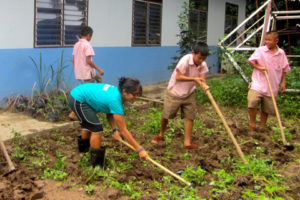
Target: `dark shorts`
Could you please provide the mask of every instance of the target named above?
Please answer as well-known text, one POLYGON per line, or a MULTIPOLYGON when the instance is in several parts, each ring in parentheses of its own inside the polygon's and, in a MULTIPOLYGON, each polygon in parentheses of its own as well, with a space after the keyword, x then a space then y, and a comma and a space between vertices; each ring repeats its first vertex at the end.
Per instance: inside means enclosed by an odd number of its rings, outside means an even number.
POLYGON ((76 100, 70 95, 69 98, 69 105, 72 110, 76 115, 78 118, 80 122, 81 127, 95 133, 100 132, 104 131, 103 130, 102 124, 100 122, 97 116, 97 112, 91 108, 88 104, 84 103, 82 103, 76 100))

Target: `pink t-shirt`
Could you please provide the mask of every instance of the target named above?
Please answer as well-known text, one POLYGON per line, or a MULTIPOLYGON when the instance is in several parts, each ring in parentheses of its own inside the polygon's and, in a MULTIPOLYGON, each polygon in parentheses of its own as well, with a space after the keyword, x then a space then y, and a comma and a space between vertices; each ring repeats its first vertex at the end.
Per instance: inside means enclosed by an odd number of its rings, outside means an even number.
POLYGON ((196 83, 193 81, 177 81, 176 78, 176 73, 177 75, 176 69, 180 69, 179 70, 184 76, 191 77, 200 77, 200 75, 205 73, 208 72, 208 68, 206 62, 202 62, 202 64, 198 66, 194 63, 192 54, 188 54, 184 56, 183 56, 178 63, 175 70, 173 72, 168 85, 168 88, 172 94, 178 97, 183 98, 187 97, 188 96, 193 93, 196 88, 196 83))
POLYGON ((80 39, 74 46, 73 52, 74 62, 75 78, 78 80, 85 80, 90 79, 96 74, 95 69, 90 66, 87 62, 86 57, 89 56, 94 56, 95 54, 90 42, 85 39, 80 39))
MULTIPOLYGON (((267 69, 268 74, 270 82, 274 96, 277 96, 283 72, 287 72, 291 70, 285 53, 282 49, 278 47, 278 51, 274 54, 273 52, 269 50, 267 46, 262 46, 255 50, 255 51, 251 56, 249 59, 250 62, 257 64, 261 66, 265 66, 267 69)), ((267 96, 271 96, 269 89, 267 80, 263 72, 255 68, 254 69, 252 75, 252 82, 250 86, 251 89, 256 91, 263 95, 267 96)))

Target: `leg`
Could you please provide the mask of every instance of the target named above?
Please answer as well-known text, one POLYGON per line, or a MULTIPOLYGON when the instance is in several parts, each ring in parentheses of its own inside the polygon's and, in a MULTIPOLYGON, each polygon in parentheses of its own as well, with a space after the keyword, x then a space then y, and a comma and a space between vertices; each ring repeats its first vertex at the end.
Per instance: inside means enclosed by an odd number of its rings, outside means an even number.
POLYGON ((168 122, 168 119, 167 119, 163 117, 161 119, 161 123, 160 134, 154 137, 152 141, 151 142, 151 143, 156 144, 160 141, 162 141, 164 136, 164 133, 166 130, 168 122))
POLYGON ((92 167, 99 166, 102 168, 104 167, 105 153, 106 148, 102 146, 101 145, 101 140, 102 132, 93 132, 91 133, 90 144, 90 148, 91 164, 94 166, 92 167))
POLYGON ((193 126, 193 120, 187 119, 185 121, 185 127, 184 142, 184 146, 190 146, 191 144, 191 137, 193 126))
POLYGON ((253 127, 254 130, 256 126, 256 119, 257 109, 255 108, 248 108, 250 121, 250 126, 248 127, 253 127))
POLYGON ((91 133, 90 142, 90 147, 95 149, 99 149, 101 146, 101 140, 102 132, 98 132, 98 133, 93 132, 91 133))
POLYGON ((265 128, 268 116, 268 113, 266 113, 263 111, 261 111, 261 116, 260 125, 260 129, 263 130, 265 128))
POLYGON ((168 122, 168 119, 166 119, 162 117, 161 119, 161 123, 160 134, 158 134, 162 137, 164 137, 164 133, 166 130, 168 122))
POLYGON ((86 129, 83 129, 81 132, 81 138, 84 139, 90 139, 91 133, 92 132, 86 129))
POLYGON ((78 136, 78 148, 79 152, 83 152, 84 153, 89 151, 90 145, 90 136, 91 132, 89 130, 85 129, 84 128, 81 132, 81 136, 78 136))
POLYGON ((248 98, 247 96, 248 104, 248 108, 250 124, 248 127, 251 130, 255 130, 256 126, 256 119, 257 109, 259 105, 259 103, 262 99, 262 95, 256 91, 251 89, 250 89, 248 93, 248 98))

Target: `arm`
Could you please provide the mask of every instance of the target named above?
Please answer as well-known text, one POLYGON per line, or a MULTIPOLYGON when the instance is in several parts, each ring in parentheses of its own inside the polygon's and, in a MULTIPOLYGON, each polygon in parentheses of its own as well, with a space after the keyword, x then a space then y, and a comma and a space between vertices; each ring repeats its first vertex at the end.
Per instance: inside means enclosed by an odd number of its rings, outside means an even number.
POLYGON ((97 70, 101 75, 104 75, 104 71, 97 66, 92 60, 92 56, 87 56, 86 59, 87 63, 93 68, 97 70))
POLYGON ((177 74, 176 75, 176 80, 181 81, 195 81, 201 88, 205 93, 209 88, 209 87, 206 83, 206 78, 205 73, 201 74, 200 77, 189 77, 182 75, 179 69, 176 69, 177 74))
POLYGON ((280 92, 283 93, 285 91, 286 87, 285 85, 286 81, 286 72, 283 72, 281 82, 280 88, 280 92))
POLYGON ((253 67, 261 71, 267 71, 266 67, 265 66, 261 66, 255 63, 257 62, 254 61, 248 61, 249 64, 253 67))
MULTIPOLYGON (((140 149, 141 147, 136 141, 133 137, 131 133, 127 129, 125 121, 122 115, 115 114, 114 113, 112 118, 114 122, 111 124, 116 124, 120 130, 121 134, 124 136, 125 140, 129 142, 136 150, 136 151, 140 149)), ((139 156, 142 158, 147 159, 148 157, 148 156, 147 152, 143 149, 143 150, 139 152, 139 156)))
POLYGON ((178 68, 176 70, 176 80, 179 81, 193 81, 197 82, 197 80, 202 81, 206 82, 205 81, 205 74, 203 79, 202 73, 200 77, 189 77, 182 74, 178 68))
POLYGON ((72 60, 73 66, 73 68, 75 68, 74 61, 75 57, 74 59, 74 55, 72 60))

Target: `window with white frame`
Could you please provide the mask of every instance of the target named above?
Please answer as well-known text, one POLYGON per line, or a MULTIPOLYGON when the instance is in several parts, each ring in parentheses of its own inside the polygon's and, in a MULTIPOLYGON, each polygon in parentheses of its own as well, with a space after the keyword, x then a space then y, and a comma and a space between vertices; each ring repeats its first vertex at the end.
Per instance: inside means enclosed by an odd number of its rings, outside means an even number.
POLYGON ((132 46, 154 46, 161 45, 161 27, 162 5, 162 0, 133 0, 133 15, 132 46))
POLYGON ((80 27, 88 24, 88 0, 35 0, 35 19, 34 42, 34 47, 56 47, 73 46, 78 40, 79 35, 80 31, 80 27))
POLYGON ((196 38, 194 38, 198 41, 206 42, 207 40, 207 25, 208 5, 208 0, 190 0, 190 6, 191 4, 193 8, 191 11, 190 9, 189 22, 190 27, 194 34, 196 38))
MULTIPOLYGON (((226 3, 225 20, 225 25, 224 32, 225 34, 229 34, 234 28, 236 28, 238 21, 238 5, 233 4, 229 3, 226 3)), ((227 43, 229 43, 234 40, 235 37, 236 39, 236 34, 235 32, 227 41, 227 43)))

